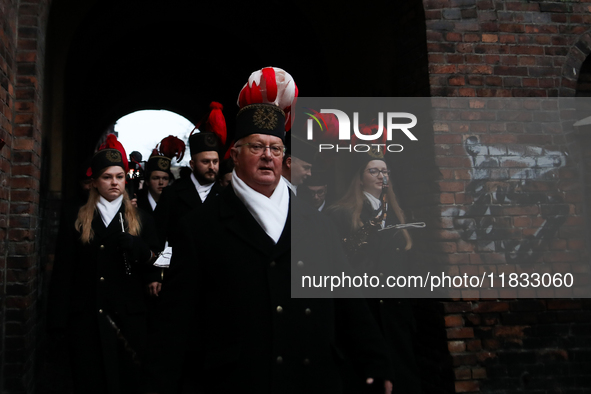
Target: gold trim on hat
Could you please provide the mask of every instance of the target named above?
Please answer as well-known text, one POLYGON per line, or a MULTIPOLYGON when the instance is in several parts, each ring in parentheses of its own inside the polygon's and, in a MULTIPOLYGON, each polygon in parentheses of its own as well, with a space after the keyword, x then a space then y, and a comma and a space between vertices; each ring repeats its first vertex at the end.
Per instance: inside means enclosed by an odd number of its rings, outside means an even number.
POLYGON ((165 158, 162 158, 158 160, 157 163, 158 168, 159 168, 164 171, 168 171, 170 167, 170 160, 169 160, 165 158))
POLYGON ((276 113, 272 110, 268 108, 257 108, 253 115, 253 122, 258 128, 263 129, 273 130, 277 125, 278 121, 278 117, 276 113))
POLYGON ((213 148, 217 147, 217 138, 215 134, 211 133, 207 132, 209 133, 204 133, 204 136, 203 141, 206 146, 211 148, 212 146, 213 148))
POLYGON ((369 156, 374 158, 377 159, 383 159, 384 157, 384 153, 382 149, 381 151, 379 146, 371 146, 370 150, 367 152, 369 156))
POLYGON ((245 106, 240 109, 237 115, 237 118, 243 112, 250 109, 255 108, 266 108, 279 112, 284 116, 285 116, 285 112, 279 107, 276 106, 272 104, 250 104, 245 106))
POLYGON ((119 151, 115 150, 111 150, 107 152, 106 152, 105 156, 107 160, 114 163, 117 162, 121 162, 122 160, 121 154, 119 151))

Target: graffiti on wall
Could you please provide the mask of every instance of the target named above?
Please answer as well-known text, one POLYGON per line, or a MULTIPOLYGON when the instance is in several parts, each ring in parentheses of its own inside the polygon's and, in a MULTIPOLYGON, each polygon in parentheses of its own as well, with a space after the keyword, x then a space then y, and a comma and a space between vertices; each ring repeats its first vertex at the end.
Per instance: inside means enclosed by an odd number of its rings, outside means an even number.
POLYGON ((533 261, 537 258, 536 253, 544 243, 555 237, 559 228, 565 221, 569 212, 569 205, 565 203, 557 187, 557 169, 566 166, 566 154, 533 146, 488 146, 480 143, 478 137, 472 135, 464 142, 464 148, 471 161, 471 180, 466 189, 473 202, 465 209, 455 208, 450 214, 454 217, 454 226, 464 241, 476 243, 478 251, 504 253, 507 262, 523 263, 533 261), (523 212, 521 219, 526 221, 529 231, 522 233, 514 224, 519 212, 523 212))

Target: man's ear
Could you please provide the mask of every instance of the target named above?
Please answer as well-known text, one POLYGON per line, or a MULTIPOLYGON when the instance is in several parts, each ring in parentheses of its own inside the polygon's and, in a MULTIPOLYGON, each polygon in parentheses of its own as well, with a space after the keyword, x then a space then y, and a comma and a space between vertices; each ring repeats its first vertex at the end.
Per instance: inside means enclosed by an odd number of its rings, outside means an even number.
POLYGON ((195 164, 193 160, 191 159, 189 163, 191 170, 194 171, 194 166, 195 164))
POLYGON ((238 148, 232 147, 230 153, 231 153, 231 157, 233 161, 235 168, 237 165, 238 161, 238 157, 239 153, 238 148))
POLYGON ((285 163, 288 169, 291 170, 292 157, 290 155, 288 158, 287 156, 285 163))

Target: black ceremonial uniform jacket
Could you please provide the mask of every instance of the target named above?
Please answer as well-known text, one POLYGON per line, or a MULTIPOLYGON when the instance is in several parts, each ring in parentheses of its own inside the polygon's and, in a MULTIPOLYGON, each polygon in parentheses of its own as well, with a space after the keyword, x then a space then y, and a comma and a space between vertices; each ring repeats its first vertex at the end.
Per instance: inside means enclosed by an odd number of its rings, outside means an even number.
MULTIPOLYGON (((166 393, 174 389, 175 376, 181 368, 178 364, 191 341, 195 343, 200 370, 204 376, 200 393, 317 394, 342 393, 340 370, 343 350, 352 356, 361 374, 375 378, 384 377, 390 369, 383 339, 363 300, 339 299, 291 299, 291 263, 315 264, 305 254, 307 244, 324 249, 324 256, 343 258, 339 240, 325 237, 332 224, 309 206, 296 210, 303 215, 293 222, 291 207, 283 233, 276 244, 270 239, 236 195, 232 187, 228 186, 216 198, 209 201, 181 222, 185 239, 173 247, 173 259, 190 260, 192 264, 173 264, 171 269, 177 270, 163 286, 161 315, 151 348, 154 352, 148 363, 147 376, 156 380, 145 390, 166 393), (304 253, 291 262, 291 248, 297 248, 304 253)), ((291 195, 291 205, 304 204, 291 195)))
MULTIPOLYGON (((180 219, 196 208, 202 205, 201 199, 191 179, 178 179, 171 185, 163 189, 156 208, 154 212, 154 216, 156 223, 159 237, 162 247, 168 239, 169 244, 173 245, 180 232, 179 229, 180 219)), ((206 201, 218 194, 221 188, 217 181, 213 186, 208 195, 206 201)))
MULTIPOLYGON (((154 211, 149 201, 148 196, 149 191, 147 187, 137 192, 137 205, 139 209, 145 212, 154 218, 154 211)), ((162 282, 166 268, 152 269, 147 279, 147 283, 158 282, 162 282)), ((155 232, 154 235, 155 239, 160 239, 155 232)), ((163 249, 163 245, 158 244, 159 249, 163 249)))
POLYGON ((152 215, 153 217, 154 212, 148 198, 148 194, 149 192, 147 188, 145 187, 144 189, 140 190, 136 193, 137 199, 137 207, 152 215))
MULTIPOLYGON (((405 393, 421 393, 420 377, 415 358, 413 347, 413 339, 415 328, 415 322, 410 302, 405 298, 405 289, 389 289, 390 298, 367 298, 367 303, 374 318, 380 327, 387 344, 387 349, 394 366, 394 392, 399 391, 405 393)), ((406 241, 401 230, 388 230, 376 233, 368 240, 367 247, 358 253, 349 256, 349 260, 359 275, 365 272, 379 273, 382 278, 392 275, 409 275, 409 253, 405 251, 406 241)), ((345 209, 332 207, 324 212, 332 219, 339 230, 342 239, 353 236, 349 231, 352 221, 351 212, 345 209)), ((380 210, 374 211, 369 201, 365 198, 360 217, 362 222, 367 223, 376 217, 380 210)), ((351 374, 347 377, 350 381, 349 386, 353 389, 347 392, 357 394, 363 392, 359 389, 363 384, 363 378, 351 379, 351 374)), ((388 209, 386 225, 394 225, 400 223, 393 210, 388 209)))
MULTIPOLYGON (((146 276, 155 267, 131 262, 131 275, 126 275, 122 251, 117 248, 116 237, 122 230, 118 213, 107 228, 96 210, 92 224, 94 236, 89 244, 83 244, 80 240, 80 233, 75 229, 74 224, 78 213, 77 209, 65 214, 62 218, 56 249, 56 257, 50 284, 48 300, 48 330, 61 330, 66 333, 71 352, 70 356, 73 368, 73 375, 77 390, 84 386, 83 392, 117 394, 136 392, 140 369, 133 361, 130 351, 123 351, 122 343, 108 319, 113 321, 138 357, 142 356, 147 338, 145 291, 146 276)), ((158 243, 152 218, 140 211, 141 236, 154 252, 158 252, 158 243)), ((119 212, 124 216, 126 207, 122 204, 119 212)))

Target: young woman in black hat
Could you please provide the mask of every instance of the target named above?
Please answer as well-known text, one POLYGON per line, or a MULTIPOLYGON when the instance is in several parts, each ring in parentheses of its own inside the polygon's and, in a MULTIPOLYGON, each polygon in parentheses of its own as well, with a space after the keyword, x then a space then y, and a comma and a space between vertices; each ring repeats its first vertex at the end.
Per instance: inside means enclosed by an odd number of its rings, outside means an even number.
MULTIPOLYGON (((339 229, 351 264, 359 272, 390 274, 394 272, 400 273, 408 263, 407 252, 412 248, 412 240, 407 230, 394 230, 378 231, 386 226, 405 223, 405 215, 399 205, 390 181, 390 171, 384 159, 383 153, 373 149, 366 153, 355 153, 356 168, 348 188, 344 196, 325 210, 339 229)), ((387 350, 394 367, 393 392, 420 393, 420 383, 412 346, 412 333, 414 329, 414 320, 410 306, 406 300, 393 298, 385 299, 366 299, 374 318, 380 327, 387 344, 387 350)), ((361 376, 357 378, 352 369, 345 377, 345 392, 359 394, 369 392, 361 376)))
POLYGON ((139 364, 147 339, 146 310, 144 298, 144 276, 154 269, 152 265, 158 245, 155 228, 151 218, 134 208, 125 190, 127 166, 125 152, 114 136, 108 136, 107 141, 92 159, 89 174, 93 180, 87 203, 77 210, 65 215, 62 220, 58 240, 56 256, 50 285, 49 300, 48 327, 55 336, 65 337, 71 359, 75 393, 95 393, 124 394, 137 392, 139 373, 139 364))

